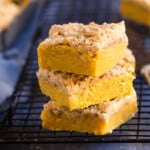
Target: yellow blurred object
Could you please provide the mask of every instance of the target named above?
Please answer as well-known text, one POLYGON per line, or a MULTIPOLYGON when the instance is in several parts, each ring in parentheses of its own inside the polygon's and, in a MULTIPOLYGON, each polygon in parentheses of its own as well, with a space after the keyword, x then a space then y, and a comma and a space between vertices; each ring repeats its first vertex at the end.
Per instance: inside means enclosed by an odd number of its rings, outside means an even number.
POLYGON ((121 0, 120 5, 120 11, 122 15, 123 16, 129 19, 134 21, 145 25, 150 26, 150 0, 121 0))

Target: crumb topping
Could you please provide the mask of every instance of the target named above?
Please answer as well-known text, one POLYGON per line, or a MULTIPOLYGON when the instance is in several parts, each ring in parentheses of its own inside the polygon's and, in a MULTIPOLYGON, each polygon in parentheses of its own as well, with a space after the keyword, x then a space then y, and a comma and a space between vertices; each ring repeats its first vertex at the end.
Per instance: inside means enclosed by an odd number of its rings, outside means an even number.
POLYGON ((27 4, 31 1, 27 0, 23 0, 19 1, 22 3, 19 5, 18 5, 11 0, 0 0, 0 32, 4 30, 9 27, 9 26, 19 14, 21 11, 22 10, 25 8, 26 8, 27 4))
POLYGON ((150 64, 146 64, 148 65, 143 66, 141 70, 141 74, 143 74, 148 82, 149 86, 150 84, 150 64))
POLYGON ((9 25, 18 14, 20 10, 18 6, 12 3, 8 3, 4 1, 1 1, 0 4, 0 20, 1 18, 0 23, 0 31, 1 31, 9 26, 9 25))
POLYGON ((106 48, 115 43, 121 42, 125 42, 127 46, 128 42, 128 39, 125 32, 125 25, 124 21, 122 21, 118 23, 114 23, 108 24, 109 23, 104 23, 101 25, 91 22, 90 23, 86 25, 79 23, 71 23, 60 25, 56 25, 56 24, 52 26, 49 32, 49 37, 43 42, 44 44, 59 45, 68 45, 73 47, 77 47, 79 51, 94 52, 92 51, 102 50, 105 48, 106 48))
POLYGON ((131 2, 144 8, 148 10, 149 12, 150 10, 150 0, 123 0, 126 1, 131 2))
MULTIPOLYGON (((82 89, 85 90, 87 86, 88 87, 91 86, 101 80, 106 79, 110 77, 122 74, 124 74, 128 76, 132 76, 130 75, 135 73, 134 72, 135 68, 134 67, 135 59, 130 50, 127 50, 126 52, 126 56, 124 59, 120 60, 118 64, 116 65, 110 70, 103 75, 98 77, 89 76, 85 75, 81 75, 70 73, 66 73, 58 71, 51 71, 40 69, 39 70, 37 73, 38 78, 42 78, 47 81, 54 86, 56 86, 63 90, 65 93, 71 96, 78 92, 78 91, 82 89)), ((134 75, 132 75, 133 77, 134 79, 134 75)))
POLYGON ((136 101, 136 94, 134 90, 133 93, 130 95, 126 96, 123 98, 119 99, 115 99, 111 101, 103 102, 99 104, 90 106, 86 108, 82 109, 79 109, 71 111, 66 107, 65 106, 61 107, 56 106, 56 105, 55 101, 52 100, 48 102, 48 103, 44 105, 44 111, 47 111, 54 114, 54 115, 58 116, 64 114, 62 115, 68 116, 72 118, 77 118, 90 116, 93 117, 97 117, 105 119, 107 119, 113 114, 120 108, 125 105, 134 101, 136 101))
POLYGON ((146 64, 148 65, 143 66, 141 70, 141 73, 144 74, 150 74, 150 64, 146 64))

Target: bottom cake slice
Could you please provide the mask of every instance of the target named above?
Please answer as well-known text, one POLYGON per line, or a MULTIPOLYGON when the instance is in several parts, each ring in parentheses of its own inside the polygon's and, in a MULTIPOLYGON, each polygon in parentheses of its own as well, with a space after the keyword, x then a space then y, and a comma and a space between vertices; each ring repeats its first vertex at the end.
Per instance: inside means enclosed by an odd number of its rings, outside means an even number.
POLYGON ((96 135, 103 135, 109 133, 111 133, 114 129, 128 120, 132 117, 134 116, 137 111, 137 99, 135 91, 133 91, 133 93, 120 99, 116 99, 106 102, 101 103, 96 105, 89 106, 88 108, 75 110, 71 111, 66 107, 60 107, 56 106, 55 101, 50 101, 46 104, 44 105, 44 109, 41 114, 42 126, 49 129, 59 131, 75 131, 92 133, 96 135))

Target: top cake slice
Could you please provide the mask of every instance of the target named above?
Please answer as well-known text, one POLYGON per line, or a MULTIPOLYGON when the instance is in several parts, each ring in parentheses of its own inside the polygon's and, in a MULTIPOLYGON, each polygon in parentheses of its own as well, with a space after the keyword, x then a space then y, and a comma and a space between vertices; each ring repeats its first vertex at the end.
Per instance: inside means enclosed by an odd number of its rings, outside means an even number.
POLYGON ((61 25, 53 25, 49 32, 49 37, 39 45, 38 50, 38 59, 39 67, 43 69, 58 71, 80 74, 95 76, 99 76, 104 74, 105 72, 109 70, 116 64, 125 56, 126 48, 128 44, 128 39, 125 32, 125 25, 123 21, 119 23, 113 23, 109 24, 105 23, 101 25, 92 22, 86 25, 79 23, 72 23, 61 25))

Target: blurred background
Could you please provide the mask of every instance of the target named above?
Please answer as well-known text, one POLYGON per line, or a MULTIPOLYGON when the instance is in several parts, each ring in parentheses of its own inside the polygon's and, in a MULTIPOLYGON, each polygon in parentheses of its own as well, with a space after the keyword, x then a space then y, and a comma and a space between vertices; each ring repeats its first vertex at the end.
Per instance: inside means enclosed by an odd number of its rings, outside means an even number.
MULTIPOLYGON (((1 63, 0 72, 0 84, 1 82, 0 91, 0 104, 11 95, 14 90, 17 81, 19 77, 20 72, 26 60, 27 55, 31 44, 33 44, 33 38, 37 32, 41 32, 41 39, 47 38, 49 29, 52 24, 61 24, 71 22, 81 22, 86 24, 92 21, 100 24, 104 22, 116 22, 120 21, 124 19, 121 15, 119 10, 120 8, 120 1, 118 0, 110 1, 112 0, 96 0, 92 2, 87 0, 86 2, 82 1, 64 0, 18 0, 0 0, 0 21, 1 19, 0 26, 0 65, 1 63)), ((132 28, 138 33, 142 34, 142 40, 145 42, 144 45, 148 46, 149 39, 145 39, 145 37, 143 37, 149 33, 149 28, 130 21, 126 20, 126 25, 132 28)), ((144 63, 148 63, 144 58, 144 63)), ((130 46, 133 47, 133 44, 130 46)))
POLYGON ((0 54, 0 65, 1 63, 0 72, 0 104, 4 102, 4 100, 9 98, 14 90, 19 77, 19 75, 24 64, 34 35, 38 27, 39 23, 39 19, 43 9, 45 2, 44 0, 0 0, 0 54))
MULTIPOLYGON (((137 91, 138 95, 142 102, 140 102, 139 107, 141 111, 136 117, 135 121, 133 121, 131 126, 136 130, 127 134, 131 139, 131 134, 133 139, 138 140, 140 135, 139 128, 143 129, 146 126, 139 125, 139 119, 143 117, 147 111, 146 109, 142 115, 143 107, 142 103, 146 100, 147 107, 150 107, 150 90, 144 78, 139 75, 140 70, 143 65, 150 63, 150 57, 149 53, 150 49, 150 29, 149 27, 123 17, 120 13, 120 1, 118 0, 77 0, 5 0, 0 0, 0 118, 2 127, 7 127, 9 120, 15 124, 17 123, 20 128, 25 130, 28 124, 34 124, 34 134, 28 134, 32 141, 36 140, 40 142, 40 133, 45 133, 40 125, 40 114, 43 104, 47 102, 47 98, 43 96, 40 92, 35 74, 38 68, 37 63, 37 55, 36 50, 39 43, 41 41, 48 36, 48 32, 51 25, 56 24, 61 24, 71 22, 79 22, 87 24, 92 21, 101 24, 104 22, 118 22, 125 19, 127 31, 129 39, 129 45, 136 57, 137 63, 137 78, 135 82, 135 87, 137 91), (32 117, 36 117, 35 121, 32 117)), ((23 136, 18 128, 11 128, 13 124, 9 125, 11 133, 13 131, 18 134, 8 140, 13 141, 17 140, 18 135, 21 135, 19 140, 26 141, 26 131, 23 136)), ((118 129, 119 131, 115 133, 120 135, 119 140, 125 140, 125 129, 130 126, 126 126, 118 129), (124 132, 119 132, 123 130, 124 132)), ((141 129, 141 138, 146 133, 141 129)), ((114 141, 110 137, 106 140, 114 141)), ((98 138, 97 141, 102 140, 102 138, 98 138)), ((150 127, 147 129, 150 134, 150 127)), ((50 138, 45 140, 49 142, 50 138)), ((8 139, 9 135, 5 137, 8 139)), ((64 133, 62 133, 62 134, 64 138, 64 133)), ((54 136, 50 137, 54 139, 54 136)), ((59 142, 59 139, 55 140, 59 142)), ((149 134, 148 138, 150 138, 149 134)))

